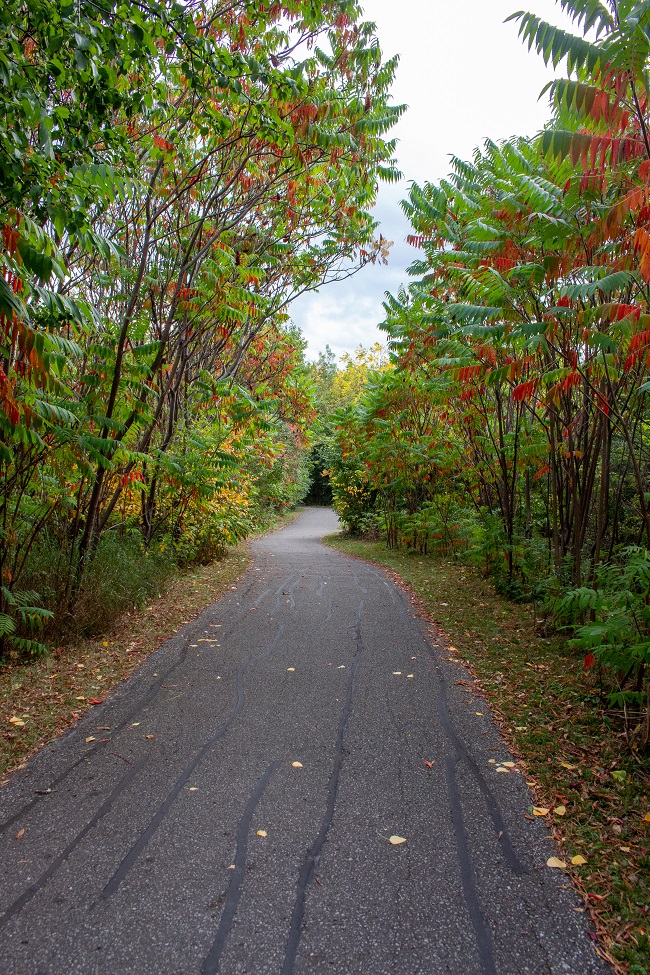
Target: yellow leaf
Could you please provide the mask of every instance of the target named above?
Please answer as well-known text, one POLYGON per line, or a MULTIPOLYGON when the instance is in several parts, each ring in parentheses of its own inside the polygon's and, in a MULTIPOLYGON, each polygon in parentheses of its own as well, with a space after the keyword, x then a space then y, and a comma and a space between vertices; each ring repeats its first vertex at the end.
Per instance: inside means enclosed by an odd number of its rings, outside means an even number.
POLYGON ((391 673, 396 676, 399 676, 403 673, 400 671, 396 671, 391 673))
POLYGON ((86 698, 82 695, 78 696, 77 695, 75 699, 79 701, 84 701, 85 699, 86 698))
POLYGON ((479 716, 484 716, 483 713, 484 712, 476 712, 476 715, 479 716))
POLYGON ((642 820, 645 822, 650 822, 650 813, 646 813, 642 820))
POLYGON ((336 669, 346 669, 346 665, 338 665, 340 666, 336 669))
POLYGON ((629 853, 631 852, 631 848, 627 846, 622 846, 619 848, 622 852, 629 853))
POLYGON ((547 861, 547 866, 551 868, 557 868, 562 869, 566 868, 566 863, 562 860, 556 857, 552 856, 547 861))
POLYGON ((136 727, 140 725, 140 722, 135 722, 130 726, 135 727, 136 727))
POLYGON ((108 641, 103 641, 102 645, 105 647, 108 646, 108 641))
POLYGON ((568 770, 575 770, 576 766, 575 766, 563 761, 560 761, 559 764, 562 767, 568 770))
POLYGON ((16 840, 21 840, 25 833, 25 829, 21 828, 18 832, 15 837, 16 840))
POLYGON ((94 736, 90 736, 85 739, 86 743, 88 743, 92 742, 96 740, 94 736))
POLYGON ((414 678, 414 674, 412 673, 407 675, 407 679, 414 678))
POLYGON ((287 672, 295 672, 295 668, 293 667, 288 667, 287 670, 287 672))
POLYGON ((188 791, 198 791, 198 787, 190 787, 189 786, 188 791))
POLYGON ((512 761, 507 761, 500 763, 504 766, 509 769, 516 768, 516 763, 512 761))
POLYGON ((587 864, 586 858, 581 855, 577 855, 571 858, 571 863, 576 866, 587 864))
POLYGON ((292 763, 292 767, 297 768, 303 768, 303 764, 298 761, 295 761, 292 763))
POLYGON ((13 716, 8 721, 17 727, 24 727, 25 725, 25 721, 18 717, 13 716))
POLYGON ((487 761, 491 764, 497 764, 495 759, 492 758, 487 761))
POLYGON ((566 807, 563 805, 559 805, 555 807, 553 811, 555 815, 564 816, 566 813, 566 807))
POLYGON ((407 842, 406 838, 402 837, 398 835, 391 835, 389 838, 389 843, 392 845, 400 845, 407 842))
POLYGON ((267 837, 267 832, 264 830, 258 830, 257 833, 258 836, 263 837, 267 837))
POLYGON ((509 769, 505 767, 501 766, 499 766, 496 770, 497 772, 508 773, 509 771, 509 769))
POLYGON ((543 807, 533 806, 532 810, 534 815, 542 817, 548 815, 549 811, 549 808, 543 807))
POLYGON ((154 739, 155 736, 151 734, 147 735, 146 738, 150 740, 153 739, 154 739))

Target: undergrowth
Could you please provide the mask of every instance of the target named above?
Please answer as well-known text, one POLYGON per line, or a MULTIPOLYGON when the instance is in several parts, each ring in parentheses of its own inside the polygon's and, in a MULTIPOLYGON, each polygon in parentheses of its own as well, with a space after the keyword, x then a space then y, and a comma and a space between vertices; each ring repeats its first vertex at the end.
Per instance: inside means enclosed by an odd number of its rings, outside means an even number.
POLYGON ((498 595, 487 580, 457 560, 387 549, 383 544, 335 534, 325 541, 339 550, 374 561, 395 572, 418 597, 423 613, 449 648, 477 678, 493 714, 524 770, 538 805, 550 810, 547 819, 600 937, 601 950, 621 974, 646 975, 650 970, 650 941, 648 930, 650 883, 648 840, 650 832, 650 763, 628 746, 624 723, 619 713, 608 709, 596 669, 584 670, 584 652, 572 649, 564 638, 546 633, 533 604, 515 604, 498 595), (570 865, 571 858, 580 853, 586 860, 583 866, 570 865))

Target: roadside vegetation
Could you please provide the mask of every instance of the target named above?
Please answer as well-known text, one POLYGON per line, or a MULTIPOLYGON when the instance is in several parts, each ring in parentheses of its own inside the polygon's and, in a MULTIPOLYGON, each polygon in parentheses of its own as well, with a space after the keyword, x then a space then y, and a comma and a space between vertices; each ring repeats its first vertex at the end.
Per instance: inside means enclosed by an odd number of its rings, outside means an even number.
MULTIPOLYGON (((650 970, 650 857, 647 850, 650 833, 650 768, 629 745, 623 713, 609 708, 604 678, 595 668, 585 671, 581 653, 567 645, 566 637, 547 625, 538 605, 517 603, 496 593, 491 581, 452 554, 420 554, 344 533, 327 537, 327 543, 341 551, 384 565, 398 584, 406 587, 449 659, 464 664, 476 679, 490 710, 525 775, 536 802, 524 815, 543 815, 559 844, 559 856, 584 900, 585 908, 599 935, 598 947, 620 973, 644 975, 650 970)), ((459 682, 468 679, 459 666, 459 682)))
POLYGON ((0 660, 34 659, 62 640, 99 631, 127 607, 150 600, 169 570, 207 563, 305 494, 309 483, 306 449, 313 412, 311 382, 302 339, 288 320, 291 299, 386 258, 386 245, 370 215, 379 180, 396 178, 389 130, 401 113, 388 94, 397 61, 384 62, 372 28, 351 0, 179 4, 166 0, 132 4, 7 0, 0 12, 0 230, 0 660))

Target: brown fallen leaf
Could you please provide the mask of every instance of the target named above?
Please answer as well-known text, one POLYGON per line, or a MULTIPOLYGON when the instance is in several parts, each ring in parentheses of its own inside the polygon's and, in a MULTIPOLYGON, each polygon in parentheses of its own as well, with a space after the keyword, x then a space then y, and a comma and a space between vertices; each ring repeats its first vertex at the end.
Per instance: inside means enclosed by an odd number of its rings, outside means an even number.
POLYGON ((150 735, 146 735, 146 738, 150 740, 153 739, 154 739, 155 736, 152 734, 148 734, 150 735))
POLYGON ((552 856, 547 861, 546 865, 551 868, 555 868, 562 869, 566 868, 566 862, 556 857, 552 856))
POLYGON ((390 836, 388 840, 391 845, 400 845, 406 843, 407 839, 396 834, 390 836))
POLYGON ((16 835, 15 838, 18 841, 22 839, 25 833, 25 829, 21 828, 16 835))

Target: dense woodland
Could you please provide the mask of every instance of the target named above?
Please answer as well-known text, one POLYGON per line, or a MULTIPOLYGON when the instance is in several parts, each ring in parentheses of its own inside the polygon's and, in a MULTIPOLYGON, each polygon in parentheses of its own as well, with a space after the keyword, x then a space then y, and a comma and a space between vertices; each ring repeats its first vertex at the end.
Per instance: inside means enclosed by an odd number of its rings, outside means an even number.
POLYGON ((293 297, 386 258, 386 245, 370 214, 380 179, 396 179, 392 142, 383 138, 402 110, 389 104, 395 61, 384 63, 374 32, 352 0, 259 2, 121 3, 10 0, 1 7, 0 222, 3 228, 0 284, 0 637, 5 657, 43 652, 49 634, 102 626, 103 616, 147 597, 171 566, 210 559, 265 520, 268 512, 296 502, 308 491, 307 436, 313 412, 312 386, 301 339, 291 325, 287 309, 293 297))
POLYGON ((403 208, 412 225, 411 243, 421 251, 410 269, 414 282, 386 300, 386 328, 394 367, 376 374, 357 404, 339 418, 340 459, 334 467, 333 487, 336 506, 353 531, 383 531, 389 545, 453 553, 471 560, 511 597, 542 602, 557 626, 566 626, 588 669, 599 667, 613 703, 627 714, 629 734, 645 746, 650 738, 650 281, 650 136, 649 99, 650 15, 646 3, 561 0, 576 25, 572 35, 525 13, 514 14, 523 41, 547 62, 566 65, 570 77, 550 84, 553 117, 537 139, 484 144, 471 161, 454 160, 451 176, 437 184, 413 185, 403 208))
POLYGON ((413 185, 403 205, 418 253, 409 285, 386 299, 386 349, 361 350, 338 365, 329 351, 310 364, 289 315, 292 298, 387 259, 388 245, 371 216, 379 181, 398 179, 391 128, 403 110, 389 95, 396 61, 384 61, 373 29, 354 0, 104 3, 8 0, 0 12, 2 273, 0 279, 0 636, 4 659, 42 653, 50 635, 90 630, 111 613, 147 597, 174 566, 210 560, 277 511, 302 499, 334 504, 347 526, 419 553, 440 551, 475 563, 509 597, 543 604, 553 626, 566 626, 588 669, 597 667, 637 746, 650 741, 650 419, 647 394, 650 389, 650 10, 632 0, 560 0, 576 26, 569 34, 523 12, 513 16, 532 55, 567 68, 568 77, 549 86, 553 117, 537 138, 485 145, 438 184, 413 185))

